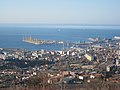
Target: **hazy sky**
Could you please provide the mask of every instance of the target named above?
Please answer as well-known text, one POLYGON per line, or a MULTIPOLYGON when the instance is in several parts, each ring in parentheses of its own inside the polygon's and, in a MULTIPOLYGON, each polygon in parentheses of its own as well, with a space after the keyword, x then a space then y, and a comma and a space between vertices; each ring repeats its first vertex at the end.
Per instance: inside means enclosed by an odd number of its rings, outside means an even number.
POLYGON ((120 26, 120 0, 0 0, 0 23, 32 23, 49 24, 119 24, 120 26))

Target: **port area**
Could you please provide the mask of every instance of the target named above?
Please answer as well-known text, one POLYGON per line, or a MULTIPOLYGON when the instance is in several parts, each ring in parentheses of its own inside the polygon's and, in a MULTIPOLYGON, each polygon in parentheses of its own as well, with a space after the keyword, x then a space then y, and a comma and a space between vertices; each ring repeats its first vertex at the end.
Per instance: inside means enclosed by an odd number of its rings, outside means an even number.
POLYGON ((60 41, 52 40, 42 40, 35 38, 29 37, 25 37, 25 39, 24 37, 22 41, 25 42, 37 45, 46 44, 64 44, 64 41, 60 41))

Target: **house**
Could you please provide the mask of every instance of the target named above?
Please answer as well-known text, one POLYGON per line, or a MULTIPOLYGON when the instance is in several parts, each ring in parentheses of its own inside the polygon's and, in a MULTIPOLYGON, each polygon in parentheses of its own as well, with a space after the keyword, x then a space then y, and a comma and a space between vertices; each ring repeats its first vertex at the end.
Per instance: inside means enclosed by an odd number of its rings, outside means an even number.
POLYGON ((91 61, 94 60, 94 56, 90 54, 86 53, 85 56, 87 59, 87 60, 91 61))

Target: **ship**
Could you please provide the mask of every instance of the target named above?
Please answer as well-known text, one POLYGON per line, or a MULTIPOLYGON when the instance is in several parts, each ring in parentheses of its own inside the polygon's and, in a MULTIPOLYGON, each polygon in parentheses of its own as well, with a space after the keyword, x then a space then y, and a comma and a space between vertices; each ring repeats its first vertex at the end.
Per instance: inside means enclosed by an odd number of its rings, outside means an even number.
POLYGON ((98 37, 96 38, 89 38, 87 39, 94 42, 102 40, 98 37))

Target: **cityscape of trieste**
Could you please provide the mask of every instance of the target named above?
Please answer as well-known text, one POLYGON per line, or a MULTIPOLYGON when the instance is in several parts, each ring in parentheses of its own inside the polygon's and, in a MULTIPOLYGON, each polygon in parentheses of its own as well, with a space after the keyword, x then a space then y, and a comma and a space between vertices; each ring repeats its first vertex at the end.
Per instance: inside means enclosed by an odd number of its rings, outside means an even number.
POLYGON ((120 90, 120 16, 120 0, 95 0, 97 1, 89 0, 44 0, 1 0, 0 3, 0 65, 0 90, 120 90))

